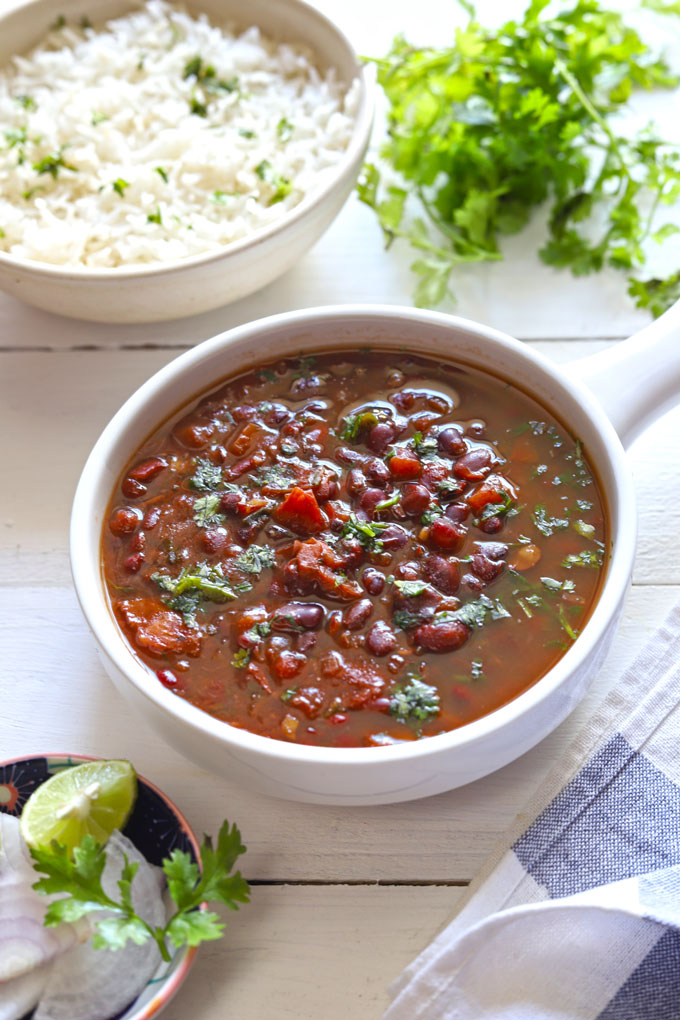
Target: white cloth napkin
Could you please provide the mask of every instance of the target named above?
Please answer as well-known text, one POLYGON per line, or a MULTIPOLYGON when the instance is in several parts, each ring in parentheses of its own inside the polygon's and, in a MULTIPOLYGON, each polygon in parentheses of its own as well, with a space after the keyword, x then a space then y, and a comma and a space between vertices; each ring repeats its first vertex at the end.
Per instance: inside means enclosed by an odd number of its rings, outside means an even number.
POLYGON ((391 987, 393 1001, 384 1016, 390 1020, 680 1020, 680 620, 678 605, 630 668, 622 676, 514 824, 470 888, 469 898, 456 918, 391 987))

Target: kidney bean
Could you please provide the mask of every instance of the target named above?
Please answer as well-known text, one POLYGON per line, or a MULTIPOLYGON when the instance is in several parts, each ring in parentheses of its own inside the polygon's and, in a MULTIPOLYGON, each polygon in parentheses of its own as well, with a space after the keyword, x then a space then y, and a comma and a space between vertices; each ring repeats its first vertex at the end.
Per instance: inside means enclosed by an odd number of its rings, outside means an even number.
POLYGON ((153 529, 160 519, 161 512, 159 507, 152 507, 145 513, 142 524, 145 530, 149 530, 153 529))
POLYGON ((479 593, 484 589, 485 585, 483 581, 482 581, 472 573, 466 573, 461 580, 461 585, 472 592, 479 593))
POLYGON ((502 530, 503 526, 503 519, 498 516, 494 516, 479 522, 478 526, 479 530, 486 534, 496 534, 502 530))
POLYGON ((471 450, 458 459, 453 467, 453 471, 456 476, 468 480, 481 480, 490 472, 493 461, 492 453, 487 449, 482 447, 471 450))
POLYGON ((327 467, 321 467, 312 483, 312 489, 319 501, 326 501, 337 498, 339 488, 336 476, 327 467))
POLYGON ((190 449, 196 450, 203 448, 207 444, 214 432, 214 427, 213 423, 201 423, 194 420, 185 418, 175 426, 173 433, 177 440, 190 449))
POLYGON ((157 679, 167 688, 171 689, 176 688, 179 682, 178 679, 172 671, 167 669, 164 669, 156 671, 157 679))
POLYGON ((129 499, 137 498, 147 493, 147 486, 141 482, 128 476, 123 481, 121 485, 121 492, 129 499))
POLYGON ((370 431, 366 440, 366 444, 374 453, 383 454, 387 448, 394 439, 396 435, 396 431, 394 427, 391 423, 383 422, 378 422, 370 431))
POLYGON ((404 374, 399 369, 394 369, 389 372, 386 381, 386 385, 390 387, 400 386, 404 384, 405 378, 404 374))
POLYGON ((338 712, 331 715, 327 720, 329 724, 336 725, 340 725, 346 722, 348 718, 347 715, 338 712))
POLYGON ((395 574, 399 579, 414 580, 418 578, 420 574, 420 564, 415 561, 411 560, 400 563, 395 570, 395 574))
POLYGON ((509 561, 509 565, 514 569, 520 571, 528 570, 537 565, 541 558, 541 549, 533 544, 526 544, 515 550, 509 561))
POLYGON ((460 568, 458 562, 433 553, 426 558, 424 567, 427 580, 445 595, 453 595, 457 592, 460 582, 460 568))
POLYGON ((429 538, 434 544, 443 549, 451 551, 459 547, 463 542, 465 535, 465 530, 447 517, 443 516, 435 519, 430 527, 429 538))
POLYGON ((358 503, 358 509, 367 515, 372 516, 378 503, 384 500, 384 492, 376 488, 369 488, 364 491, 358 503))
POLYGON ((373 458, 368 463, 364 469, 366 477, 369 483, 380 488, 385 488, 389 482, 391 477, 389 470, 385 463, 381 460, 377 458, 373 458))
POLYGON ((312 630, 317 628, 322 622, 324 615, 324 607, 320 604, 308 602, 290 602, 279 607, 275 610, 271 621, 272 629, 278 631, 287 631, 296 632, 300 630, 312 630))
POLYGON ((132 537, 129 544, 129 548, 131 552, 139 552, 144 549, 146 541, 146 534, 142 531, 137 531, 132 537))
POLYGON ((143 552, 137 552, 127 557, 124 561, 124 568, 130 573, 137 573, 141 568, 145 559, 143 552))
POLYGON ((471 572, 487 584, 496 579, 503 571, 506 563, 502 560, 493 560, 489 558, 481 553, 476 553, 472 556, 471 563, 471 572))
POLYGON ((347 491, 350 496, 355 496, 360 494, 367 487, 367 482, 362 470, 358 468, 352 468, 349 472, 345 483, 347 491))
POLYGON ((342 563, 339 565, 345 568, 353 568, 358 566, 364 559, 364 548, 357 539, 349 538, 342 539, 341 548, 342 563))
POLYGON ((274 657, 272 664, 273 670, 279 679, 290 679, 297 675, 305 665, 307 660, 303 654, 286 649, 282 651, 274 657))
POLYGON ((202 543, 205 550, 210 553, 214 553, 224 549, 228 540, 228 534, 225 528, 220 527, 208 529, 202 533, 202 543))
POLYGON ((350 630, 358 630, 367 622, 373 611, 373 605, 370 599, 361 599, 345 610, 343 617, 343 622, 345 627, 350 630))
POLYGON ((339 447, 335 452, 336 459, 345 464, 362 464, 366 462, 366 457, 357 451, 347 447, 339 447))
POLYGON ((482 421, 474 421, 469 424, 466 430, 466 434, 475 439, 483 439, 486 433, 486 424, 482 421))
POLYGON ((334 610, 328 615, 326 628, 331 636, 335 637, 341 629, 343 625, 343 613, 339 610, 334 610))
POLYGON ((242 500, 243 494, 239 491, 229 491, 221 494, 220 499, 220 511, 227 514, 236 514, 238 511, 238 507, 242 500))
POLYGON ((273 403, 263 416, 264 422, 270 426, 277 426, 282 424, 290 419, 291 413, 287 407, 280 403, 273 403))
POLYGON ((470 510, 468 506, 462 503, 454 503, 446 507, 445 514, 448 518, 456 523, 461 523, 466 520, 470 513, 470 510))
MULTIPOLYGON (((387 663, 388 667, 392 673, 397 673, 403 667, 405 660, 403 656, 396 653, 391 655, 387 663)), ((387 699, 387 708, 389 708, 389 699, 387 699)), ((377 705, 373 706, 377 708, 377 705)))
POLYGON ((423 485, 418 483, 408 482, 403 486, 401 497, 401 505, 407 515, 415 517, 420 516, 427 508, 430 504, 431 496, 429 490, 423 485))
POLYGON ((307 632, 300 634, 296 637, 296 650, 304 654, 310 652, 316 644, 317 638, 315 634, 311 632, 307 632))
POLYGON ((508 546, 500 542, 475 542, 475 546, 478 551, 488 557, 489 559, 496 560, 502 559, 508 552, 508 546))
POLYGON ((417 395, 411 390, 403 390, 396 393, 391 397, 391 402, 403 413, 407 412, 412 409, 417 395))
POLYGON ((393 551, 403 547, 408 542, 408 535, 406 531, 398 525, 389 525, 385 530, 380 533, 380 538, 384 550, 393 551))
POLYGON ((366 591, 370 594, 375 596, 381 594, 385 586, 385 577, 381 572, 371 567, 367 567, 363 572, 361 578, 362 583, 366 591))
POLYGON ((458 620, 426 623, 418 627, 414 633, 414 639, 417 645, 428 651, 439 652, 451 651, 460 647, 466 642, 471 632, 470 627, 458 620))
POLYGON ((467 445, 463 439, 462 430, 455 426, 449 426, 441 431, 437 438, 439 452, 452 457, 460 457, 467 451, 467 445))
POLYGON ((231 408, 231 414, 235 422, 247 422, 252 420, 257 415, 257 408, 250 404, 242 404, 231 408))
POLYGON ((129 472, 128 477, 143 482, 147 482, 154 478, 163 470, 168 467, 168 461, 160 457, 154 457, 146 460, 140 463, 129 472))
POLYGON ((366 645, 371 652, 376 656, 383 656, 392 652, 397 645, 397 640, 396 636, 388 625, 383 621, 377 621, 370 629, 366 638, 366 645))
POLYGON ((109 528, 113 534, 120 536, 133 533, 138 526, 142 517, 141 511, 135 508, 119 508, 112 513, 109 522, 109 528))

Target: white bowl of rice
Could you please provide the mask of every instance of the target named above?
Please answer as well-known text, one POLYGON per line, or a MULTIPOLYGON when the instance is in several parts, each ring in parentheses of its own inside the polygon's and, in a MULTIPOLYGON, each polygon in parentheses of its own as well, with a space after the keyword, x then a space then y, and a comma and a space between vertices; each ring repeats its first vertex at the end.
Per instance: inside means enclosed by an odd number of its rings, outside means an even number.
POLYGON ((329 20, 300 0, 201 0, 181 7, 159 0, 24 0, 0 17, 0 288, 31 304, 64 315, 104 322, 141 322, 167 320, 223 306, 267 284, 292 266, 322 234, 342 207, 357 178, 372 127, 372 100, 352 46, 329 20))

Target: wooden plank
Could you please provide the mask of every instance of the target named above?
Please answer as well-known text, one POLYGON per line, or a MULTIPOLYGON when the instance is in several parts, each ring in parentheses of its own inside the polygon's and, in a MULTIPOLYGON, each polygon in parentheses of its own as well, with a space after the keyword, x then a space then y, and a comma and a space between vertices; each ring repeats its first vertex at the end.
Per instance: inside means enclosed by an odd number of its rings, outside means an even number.
POLYGON ((185 1020, 189 1016, 209 1020, 224 1020, 225 1016, 248 1020, 342 1020, 352 1016, 366 1020, 378 1020, 388 1003, 387 986, 453 917, 464 890, 448 887, 283 887, 255 887, 251 904, 225 918, 229 927, 223 942, 206 943, 199 952, 193 971, 163 1016, 170 1020, 185 1020))
POLYGON ((3 649, 3 705, 0 745, 0 758, 55 750, 132 759, 140 772, 156 783, 176 801, 197 831, 215 832, 225 816, 239 823, 249 850, 243 867, 247 877, 261 880, 394 881, 423 880, 465 883, 474 875, 491 848, 536 787, 593 706, 677 600, 680 588, 651 586, 633 588, 612 652, 590 696, 552 736, 512 765, 470 786, 424 800, 369 809, 296 804, 247 793, 234 783, 211 776, 177 754, 130 713, 104 673, 70 588, 6 588, 0 591, 0 645, 3 649))

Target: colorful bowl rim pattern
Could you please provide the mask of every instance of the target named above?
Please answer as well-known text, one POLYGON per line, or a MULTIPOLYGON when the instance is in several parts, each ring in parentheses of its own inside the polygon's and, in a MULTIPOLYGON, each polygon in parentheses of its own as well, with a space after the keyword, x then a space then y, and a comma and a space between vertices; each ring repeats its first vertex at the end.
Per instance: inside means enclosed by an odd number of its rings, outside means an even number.
MULTIPOLYGON (((199 844, 186 818, 170 799, 153 783, 138 773, 139 794, 131 816, 123 830, 146 856, 145 848, 139 845, 141 834, 149 832, 148 822, 164 822, 162 836, 164 847, 155 851, 161 858, 177 846, 191 853, 196 861, 200 860, 199 844), (165 817, 156 812, 165 810, 165 817)), ((20 816, 23 806, 33 790, 58 770, 91 761, 102 760, 95 756, 78 754, 49 753, 39 755, 21 756, 0 760, 0 812, 20 816)), ((186 977, 195 959, 197 946, 175 951, 169 964, 162 962, 137 999, 111 1020, 149 1020, 160 1012, 171 1000, 186 977)))

